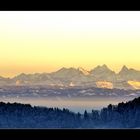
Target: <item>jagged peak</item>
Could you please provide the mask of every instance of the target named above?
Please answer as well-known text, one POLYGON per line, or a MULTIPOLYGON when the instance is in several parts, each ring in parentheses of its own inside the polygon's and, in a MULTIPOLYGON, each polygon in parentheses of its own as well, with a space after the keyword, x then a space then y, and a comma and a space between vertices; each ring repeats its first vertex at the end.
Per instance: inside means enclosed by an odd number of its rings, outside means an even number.
POLYGON ((82 72, 84 75, 89 75, 90 73, 86 70, 81 67, 78 67, 78 71, 82 72))
POLYGON ((122 68, 122 70, 129 70, 125 64, 122 68))
POLYGON ((100 67, 107 68, 109 67, 105 64, 104 64, 100 67))
POLYGON ((120 73, 129 71, 129 69, 125 66, 127 65, 123 65, 119 73, 120 75, 120 73))
POLYGON ((99 70, 106 70, 113 71, 109 69, 107 65, 103 64, 102 66, 99 65, 90 71, 99 70))
POLYGON ((86 71, 84 68, 80 67, 78 67, 78 70, 82 70, 86 71))

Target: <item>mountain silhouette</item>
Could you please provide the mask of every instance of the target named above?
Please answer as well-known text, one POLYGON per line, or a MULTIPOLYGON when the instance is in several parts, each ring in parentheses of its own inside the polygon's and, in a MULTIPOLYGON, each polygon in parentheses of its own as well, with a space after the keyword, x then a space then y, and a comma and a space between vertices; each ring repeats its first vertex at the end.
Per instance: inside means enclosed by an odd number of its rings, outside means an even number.
POLYGON ((94 69, 90 71, 91 75, 93 75, 96 79, 97 80, 103 80, 110 81, 114 81, 115 77, 115 72, 111 70, 104 64, 105 65, 95 67, 94 69))
POLYGON ((126 66, 123 66, 120 72, 118 73, 118 77, 122 78, 124 81, 133 80, 140 80, 140 71, 130 68, 129 70, 126 66))
POLYGON ((124 65, 119 73, 121 76, 121 74, 125 74, 130 70, 124 65))
POLYGON ((34 107, 29 104, 13 103, 8 103, 0 102, 0 128, 96 128, 140 128, 140 97, 139 97, 125 103, 123 102, 116 105, 109 104, 108 106, 101 109, 100 111, 92 109, 92 112, 87 112, 86 109, 83 114, 71 112, 70 110, 63 108, 63 110, 58 108, 51 108, 35 106, 34 107))
MULTIPOLYGON (((97 87, 97 82, 103 83, 105 86, 109 81, 113 86, 113 88, 128 89, 135 89, 135 87, 138 88, 140 87, 138 82, 140 82, 140 71, 130 68, 131 69, 128 68, 124 65, 121 69, 119 73, 115 73, 115 72, 108 68, 108 66, 104 64, 104 65, 101 66, 99 65, 93 69, 89 71, 86 70, 81 67, 77 68, 72 68, 74 67, 68 68, 66 68, 64 67, 55 72, 49 73, 40 73, 28 74, 22 73, 12 78, 5 78, 1 76, 0 79, 0 84, 1 86, 6 85, 44 85, 55 86, 53 85, 60 86, 70 86, 70 85, 82 87, 87 87, 85 86, 92 87, 97 87), (130 84, 135 84, 134 86, 130 84)), ((106 87, 102 86, 100 87, 104 87, 105 88, 106 87)))

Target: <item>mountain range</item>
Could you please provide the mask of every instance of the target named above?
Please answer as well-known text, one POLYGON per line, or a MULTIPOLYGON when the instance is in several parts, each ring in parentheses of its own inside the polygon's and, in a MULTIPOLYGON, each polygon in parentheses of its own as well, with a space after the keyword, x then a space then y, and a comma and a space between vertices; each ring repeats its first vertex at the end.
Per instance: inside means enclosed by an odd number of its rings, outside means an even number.
POLYGON ((136 70, 131 68, 129 69, 124 65, 118 74, 108 68, 108 66, 104 64, 105 65, 95 67, 95 68, 89 71, 86 70, 80 67, 76 69, 77 68, 64 68, 64 67, 59 70, 55 72, 49 73, 42 73, 28 74, 22 73, 12 78, 5 78, 1 76, 0 77, 0 86, 9 85, 18 85, 16 86, 25 85, 40 85, 53 86, 72 87, 92 87, 107 88, 132 89, 140 89, 140 71, 136 70))

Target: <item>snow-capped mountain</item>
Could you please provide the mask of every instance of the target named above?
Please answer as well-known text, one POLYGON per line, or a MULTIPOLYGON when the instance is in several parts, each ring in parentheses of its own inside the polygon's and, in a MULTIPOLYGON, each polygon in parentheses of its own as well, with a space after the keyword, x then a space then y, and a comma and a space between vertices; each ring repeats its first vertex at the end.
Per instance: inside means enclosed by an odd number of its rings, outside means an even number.
POLYGON ((88 71, 87 71, 82 68, 77 68, 79 69, 73 68, 63 68, 55 72, 51 73, 50 74, 50 75, 53 79, 58 80, 63 84, 61 85, 68 86, 84 86, 88 83, 94 80, 91 79, 93 78, 89 76, 88 71))
POLYGON ((45 85, 52 86, 71 87, 92 87, 107 88, 132 89, 140 89, 140 71, 130 68, 130 69, 125 66, 123 66, 119 73, 116 73, 108 68, 107 65, 103 64, 105 65, 95 67, 95 68, 90 71, 88 71, 82 68, 83 67, 75 68, 64 68, 64 67, 55 72, 49 73, 41 73, 27 74, 23 73, 18 75, 13 78, 8 78, 0 77, 0 85, 45 85))
POLYGON ((129 69, 125 66, 123 66, 121 70, 118 74, 118 78, 119 77, 126 81, 131 80, 140 80, 140 71, 132 69, 132 68, 129 69))
POLYGON ((66 78, 71 78, 78 75, 78 76, 82 74, 82 72, 74 68, 61 68, 61 69, 55 72, 51 73, 51 76, 55 78, 63 78, 68 79, 66 78))
POLYGON ((120 75, 124 75, 129 72, 129 69, 124 65, 118 74, 120 75))
POLYGON ((106 65, 101 65, 103 66, 98 66, 94 68, 94 69, 90 71, 91 75, 95 77, 93 78, 96 78, 96 81, 103 80, 107 81, 112 82, 116 81, 116 76, 115 72, 109 69, 106 65))
POLYGON ((81 67, 79 67, 78 70, 80 71, 85 75, 89 75, 90 73, 90 72, 86 70, 81 67))

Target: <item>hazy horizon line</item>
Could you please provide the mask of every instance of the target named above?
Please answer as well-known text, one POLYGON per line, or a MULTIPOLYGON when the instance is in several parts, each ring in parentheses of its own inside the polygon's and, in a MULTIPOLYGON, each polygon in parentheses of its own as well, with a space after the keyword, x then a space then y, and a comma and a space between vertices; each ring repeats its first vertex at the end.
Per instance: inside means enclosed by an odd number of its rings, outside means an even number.
MULTIPOLYGON (((114 74, 117 74, 121 71, 123 67, 126 67, 128 69, 132 69, 137 70, 133 68, 129 68, 125 65, 122 65, 122 66, 118 72, 115 71, 108 67, 108 65, 104 64, 100 65, 97 65, 93 68, 89 70, 87 70, 84 68, 80 66, 76 68, 77 67, 61 67, 58 69, 54 71, 48 72, 43 71, 45 72, 20 72, 17 74, 12 75, 14 76, 2 76, 0 73, 0 77, 7 78, 13 78, 21 74, 44 74, 42 73, 48 74, 59 71, 59 70, 64 69, 62 68, 68 69, 72 68, 77 70, 81 68, 87 71, 88 72, 89 72, 96 68, 97 67, 101 67, 105 66, 112 71, 116 73, 114 74)), ((139 71, 138 69, 137 71, 139 71)))

